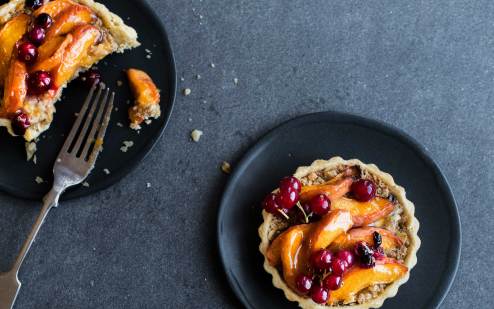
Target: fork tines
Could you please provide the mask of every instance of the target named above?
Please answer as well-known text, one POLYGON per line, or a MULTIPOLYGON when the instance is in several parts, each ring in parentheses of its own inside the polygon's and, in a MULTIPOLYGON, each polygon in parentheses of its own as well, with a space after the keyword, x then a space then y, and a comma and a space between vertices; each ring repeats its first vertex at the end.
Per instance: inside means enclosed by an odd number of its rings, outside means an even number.
POLYGON ((105 87, 102 83, 99 85, 93 85, 63 146, 60 154, 68 154, 89 162, 94 163, 103 143, 103 139, 107 128, 112 110, 115 93, 111 93, 108 87, 105 91, 105 87))

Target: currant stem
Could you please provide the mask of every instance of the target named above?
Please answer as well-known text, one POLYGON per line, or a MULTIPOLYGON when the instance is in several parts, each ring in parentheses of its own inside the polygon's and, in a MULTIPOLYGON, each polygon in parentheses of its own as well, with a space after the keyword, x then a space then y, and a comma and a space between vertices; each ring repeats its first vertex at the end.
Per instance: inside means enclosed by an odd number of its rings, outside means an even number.
POLYGON ((288 215, 283 211, 281 209, 277 209, 279 213, 283 215, 285 218, 285 219, 289 220, 290 219, 288 215))
POLYGON ((308 217, 303 208, 300 202, 297 202, 296 206, 297 204, 297 206, 302 212, 304 216, 306 224, 307 223, 309 223, 309 221, 308 217))

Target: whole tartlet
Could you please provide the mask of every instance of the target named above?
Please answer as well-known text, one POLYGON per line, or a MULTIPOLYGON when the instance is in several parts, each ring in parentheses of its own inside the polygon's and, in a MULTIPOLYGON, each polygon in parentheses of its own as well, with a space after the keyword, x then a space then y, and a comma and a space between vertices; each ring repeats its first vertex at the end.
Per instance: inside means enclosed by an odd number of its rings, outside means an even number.
POLYGON ((273 286, 283 290, 288 300, 297 302, 303 308, 380 308, 385 300, 396 295, 400 286, 408 281, 411 269, 417 264, 416 253, 420 246, 420 240, 418 236, 419 223, 415 216, 414 204, 406 198, 405 189, 395 183, 391 175, 383 172, 374 164, 365 164, 358 159, 344 160, 338 156, 328 160, 316 160, 309 166, 299 167, 293 176, 284 178, 277 189, 267 196, 263 203, 263 222, 258 230, 261 241, 259 248, 264 257, 264 268, 272 277, 273 286))

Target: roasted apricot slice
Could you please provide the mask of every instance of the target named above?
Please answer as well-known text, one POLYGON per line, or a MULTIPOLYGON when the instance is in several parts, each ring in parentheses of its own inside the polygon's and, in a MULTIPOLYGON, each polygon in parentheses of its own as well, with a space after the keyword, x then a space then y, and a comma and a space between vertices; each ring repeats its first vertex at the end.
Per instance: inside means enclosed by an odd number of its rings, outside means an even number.
POLYGON ((130 85, 136 99, 137 105, 147 105, 158 104, 160 100, 160 94, 158 89, 149 75, 143 71, 135 69, 128 69, 127 74, 130 85))
POLYGON ((80 61, 84 58, 95 43, 99 38, 100 32, 96 27, 89 25, 83 25, 76 28, 72 34, 73 38, 72 42, 66 47, 61 65, 54 71, 54 83, 56 87, 60 87, 69 81, 73 77, 80 66, 80 61))
POLYGON ((331 182, 319 185, 303 186, 301 190, 300 197, 301 202, 306 202, 310 200, 314 197, 318 195, 324 194, 333 202, 340 198, 350 191, 350 188, 353 182, 353 179, 349 177, 340 180, 336 182, 331 182))
POLYGON ((56 51, 60 49, 62 46, 62 51, 66 44, 63 48, 62 45, 63 45, 66 38, 66 37, 61 36, 59 37, 53 38, 50 40, 45 41, 38 49, 38 56, 37 60, 38 62, 42 62, 47 59, 54 55, 56 51))
POLYGON ((9 69, 9 65, 11 60, 13 51, 16 43, 20 40, 25 33, 27 29, 30 19, 28 15, 24 14, 20 14, 9 21, 1 28, 0 33, 0 86, 4 85, 4 81, 9 69))
POLYGON ((352 227, 353 223, 351 214, 347 211, 343 210, 333 210, 323 217, 321 220, 314 224, 314 228, 311 230, 310 235, 308 241, 311 253, 325 248, 331 244, 337 237, 346 232, 352 227))
POLYGON ((72 6, 61 13, 55 20, 55 21, 46 34, 46 40, 50 40, 52 38, 57 36, 64 35, 73 31, 77 26, 88 24, 92 22, 95 16, 92 10, 88 7, 79 5, 74 5, 76 6, 72 6))
POLYGON ((37 16, 43 13, 45 13, 49 15, 53 18, 55 18, 64 11, 73 6, 77 5, 78 4, 74 2, 69 0, 55 0, 47 3, 42 6, 34 12, 34 16, 37 16))
POLYGON ((343 234, 336 238, 331 244, 329 248, 334 251, 346 250, 350 250, 354 248, 357 243, 363 241, 373 246, 373 233, 377 232, 381 235, 382 239, 382 246, 384 250, 388 250, 400 247, 403 243, 401 239, 393 233, 385 229, 372 227, 362 227, 360 228, 355 228, 350 230, 345 234, 343 234))
POLYGON ((307 264, 307 252, 302 248, 306 234, 305 228, 298 226, 294 226, 288 230, 282 239, 281 244, 281 250, 280 254, 282 265, 284 279, 290 287, 295 288, 295 281, 298 274, 305 271, 307 264))
POLYGON ((25 64, 19 60, 13 59, 11 63, 5 83, 3 104, 1 110, 1 115, 11 115, 15 113, 20 109, 22 109, 25 99, 27 95, 27 69, 25 64))
POLYGON ((340 288, 331 292, 330 298, 328 303, 335 304, 339 302, 348 303, 354 301, 354 298, 358 292, 370 286, 377 284, 388 284, 400 278, 406 274, 408 270, 406 266, 392 259, 388 259, 383 263, 378 263, 375 267, 367 269, 356 266, 353 267, 343 275, 343 282, 340 288))
POLYGON ((332 209, 341 209, 350 211, 354 222, 354 226, 362 226, 370 224, 385 216, 389 215, 394 209, 394 204, 390 201, 386 199, 378 197, 373 199, 368 202, 359 202, 349 198, 343 197, 333 202, 333 200, 331 205, 332 209))
MULTIPOLYGON (((73 36, 69 34, 63 40, 59 46, 52 45, 48 46, 49 43, 46 43, 40 47, 40 50, 42 46, 42 56, 37 56, 40 58, 36 64, 31 68, 31 72, 38 71, 51 71, 57 69, 61 65, 64 60, 64 58, 67 53, 67 47, 71 44, 73 40, 73 36), (47 57, 45 56, 50 53, 52 48, 56 48, 55 52, 51 56, 47 57)), ((57 42, 57 39, 53 40, 57 42)))
POLYGON ((282 233, 275 238, 270 245, 266 253, 266 256, 271 266, 277 266, 281 261, 281 255, 282 247, 284 240, 289 236, 286 236, 294 232, 294 230, 303 234, 304 234, 304 239, 312 227, 310 224, 303 224, 299 225, 293 226, 287 230, 282 233))

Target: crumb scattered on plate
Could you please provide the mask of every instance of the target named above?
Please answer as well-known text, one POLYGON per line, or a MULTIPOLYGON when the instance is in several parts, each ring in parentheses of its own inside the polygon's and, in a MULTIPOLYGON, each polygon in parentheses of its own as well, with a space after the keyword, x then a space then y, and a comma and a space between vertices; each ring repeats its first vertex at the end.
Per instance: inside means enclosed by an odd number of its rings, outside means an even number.
POLYGON ((134 144, 134 142, 132 141, 125 141, 124 140, 123 145, 120 149, 123 153, 127 152, 129 148, 131 148, 134 144))
POLYGON ((203 131, 195 129, 191 133, 191 137, 194 142, 199 142, 199 141, 203 134, 203 131))
POLYGON ((239 81, 238 78, 234 78, 233 81, 235 85, 238 85, 239 81))
POLYGON ((88 182, 83 182, 82 185, 84 187, 89 187, 90 186, 88 182))
POLYGON ((147 182, 149 183, 146 183, 146 187, 149 188, 151 188, 151 183, 147 182))
POLYGON ((117 80, 117 86, 120 87, 124 84, 123 83, 121 80, 117 80))
POLYGON ((35 182, 38 184, 40 184, 44 182, 43 178, 42 178, 39 176, 38 176, 35 178, 35 182))
POLYGON ((229 163, 225 161, 224 160, 221 166, 221 169, 224 173, 229 174, 231 173, 231 167, 230 163, 229 163))
POLYGON ((27 161, 30 161, 32 158, 34 161, 34 157, 37 150, 37 146, 35 142, 26 142, 25 144, 27 157, 27 161))
POLYGON ((200 79, 203 77, 199 74, 197 74, 196 77, 196 79, 200 79))
POLYGON ((123 127, 123 124, 119 122, 118 122, 115 124, 119 127, 123 127))
POLYGON ((110 173, 109 169, 106 168, 102 171, 106 174, 109 175, 110 173))
POLYGON ((182 92, 184 96, 189 96, 191 93, 191 89, 189 88, 184 88, 182 92))
POLYGON ((215 68, 215 64, 214 63, 210 63, 210 67, 213 68, 215 68))

